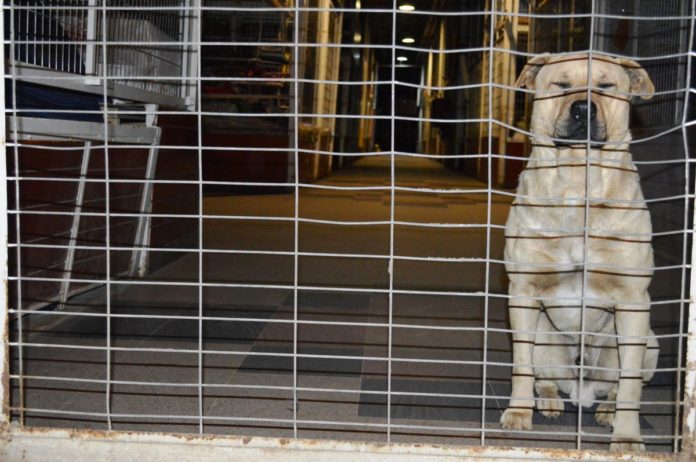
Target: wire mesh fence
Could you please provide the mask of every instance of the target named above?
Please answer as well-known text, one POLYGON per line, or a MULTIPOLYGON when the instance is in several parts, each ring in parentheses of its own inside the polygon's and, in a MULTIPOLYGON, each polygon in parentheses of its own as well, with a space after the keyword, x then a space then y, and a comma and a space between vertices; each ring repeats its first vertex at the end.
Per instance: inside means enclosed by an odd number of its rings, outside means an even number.
MULTIPOLYGON (((5 27, 13 42, 14 65, 25 67, 25 73, 54 71, 87 76, 108 77, 111 81, 131 87, 179 97, 187 82, 180 80, 186 74, 187 54, 181 43, 187 40, 189 19, 185 16, 187 3, 183 0, 173 1, 119 1, 106 2, 95 0, 7 0, 5 4, 5 27), (141 75, 143 80, 133 79, 141 75), (118 77, 130 77, 127 81, 118 77)), ((99 85, 99 80, 93 80, 92 85, 99 85)))
POLYGON ((8 261, 9 418, 24 428, 38 427, 331 439, 388 442, 582 449, 640 449, 668 453, 690 452, 693 424, 683 423, 695 375, 687 366, 693 210, 692 170, 694 1, 621 2, 321 0, 31 1, 3 1, 8 261), (636 425, 639 438, 622 448, 610 426, 624 427, 636 425), (534 408, 529 421, 514 425, 504 416, 507 408, 534 408), (536 289, 520 294, 521 281, 536 289))

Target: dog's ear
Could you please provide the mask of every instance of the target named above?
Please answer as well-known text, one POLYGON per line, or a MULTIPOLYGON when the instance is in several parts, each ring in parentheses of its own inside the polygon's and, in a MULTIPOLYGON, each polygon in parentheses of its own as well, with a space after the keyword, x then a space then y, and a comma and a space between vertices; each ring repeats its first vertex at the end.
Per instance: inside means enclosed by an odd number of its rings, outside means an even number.
POLYGON ((630 81, 630 92, 633 94, 640 94, 642 99, 651 99, 655 90, 654 85, 648 74, 636 61, 624 58, 620 58, 619 62, 629 77, 630 81))
POLYGON ((540 55, 533 58, 528 61, 520 74, 515 84, 515 87, 519 88, 523 87, 532 90, 535 88, 535 83, 536 77, 542 66, 546 64, 551 54, 546 53, 541 55, 540 55))

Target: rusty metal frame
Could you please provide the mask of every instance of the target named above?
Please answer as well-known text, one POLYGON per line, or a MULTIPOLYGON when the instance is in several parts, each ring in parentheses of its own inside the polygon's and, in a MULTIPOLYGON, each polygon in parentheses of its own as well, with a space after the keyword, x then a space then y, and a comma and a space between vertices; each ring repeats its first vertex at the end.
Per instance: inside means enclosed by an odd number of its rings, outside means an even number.
MULTIPOLYGON (((372 443, 254 437, 179 435, 160 433, 118 432, 24 428, 10 422, 9 404, 10 390, 9 370, 8 257, 8 218, 7 195, 3 190, 0 194, 0 348, 2 356, 0 364, 0 461, 92 461, 155 460, 210 461, 214 460, 299 462, 319 460, 384 461, 508 461, 516 460, 593 461, 607 460, 624 461, 680 461, 696 460, 696 301, 696 272, 691 272, 688 305, 688 334, 686 340, 686 354, 681 452, 668 454, 648 453, 621 453, 605 451, 550 449, 506 448, 491 446, 455 446, 420 444, 372 443)), ((0 107, 3 113, 0 119, 0 150, 6 154, 5 86, 0 84, 0 107)), ((7 181, 6 155, 0 162, 0 185, 5 188, 7 181)), ((696 265, 696 254, 692 237, 690 269, 696 265)), ((0 47, 0 69, 5 76, 4 47, 0 47)), ((0 21, 0 37, 4 37, 4 24, 0 21)), ((692 51, 689 57, 689 69, 695 55, 692 51)), ((686 137, 686 124, 682 125, 683 132, 686 137)), ((692 228, 696 227, 696 212, 692 228)))
MULTIPOLYGON (((696 263, 696 252, 693 251, 696 244, 692 234, 691 242, 691 258, 690 291, 689 295, 686 351, 685 374, 683 392, 684 396, 683 401, 683 419, 681 452, 688 458, 684 460, 696 460, 696 304, 695 300, 696 296, 696 272, 692 271, 696 263)), ((692 226, 696 225, 696 206, 691 212, 694 214, 694 220, 692 226)))

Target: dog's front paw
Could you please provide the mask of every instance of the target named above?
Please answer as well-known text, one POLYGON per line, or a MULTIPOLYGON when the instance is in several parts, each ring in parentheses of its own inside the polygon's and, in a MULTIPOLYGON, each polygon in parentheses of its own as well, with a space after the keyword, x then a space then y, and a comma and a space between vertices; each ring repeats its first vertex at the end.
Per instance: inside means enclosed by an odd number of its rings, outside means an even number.
POLYGON ((544 399, 536 399, 536 405, 537 409, 541 412, 542 415, 548 418, 556 418, 560 416, 564 410, 564 403, 558 398, 554 399, 550 398, 544 399))
POLYGON ((645 446, 639 436, 614 435, 611 442, 610 447, 610 451, 619 451, 623 452, 628 451, 645 451, 645 446))
POLYGON ((513 430, 531 430, 532 426, 532 409, 514 409, 508 408, 503 413, 500 421, 503 428, 513 430))
POLYGON ((613 423, 615 412, 615 407, 614 403, 605 402, 598 405, 595 414, 595 420, 599 425, 610 427, 613 423))

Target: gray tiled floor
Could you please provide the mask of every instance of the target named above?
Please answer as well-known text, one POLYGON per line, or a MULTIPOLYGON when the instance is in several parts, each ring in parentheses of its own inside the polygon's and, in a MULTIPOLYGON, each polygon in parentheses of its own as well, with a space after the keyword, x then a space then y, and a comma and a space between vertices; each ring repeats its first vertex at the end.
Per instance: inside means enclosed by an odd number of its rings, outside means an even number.
MULTIPOLYGON (((73 311, 82 306, 83 315, 37 315, 25 320, 23 340, 47 345, 23 348, 23 375, 37 377, 23 379, 26 424, 105 429, 107 402, 114 429, 199 432, 199 405, 206 417, 204 431, 210 433, 292 436, 293 384, 309 389, 298 392, 299 436, 384 441, 387 403, 384 393, 391 388, 392 441, 480 444, 480 426, 485 424, 487 444, 575 447, 578 411, 568 404, 565 416, 554 422, 535 415, 535 434, 522 435, 502 432, 497 424, 509 390, 510 340, 508 334, 490 330, 485 346, 482 332, 440 329, 444 327, 507 327, 504 299, 494 295, 505 293, 506 280, 501 264, 490 265, 488 302, 480 293, 487 283, 484 263, 398 261, 393 268, 394 289, 472 292, 469 296, 396 293, 393 298, 391 331, 385 324, 389 321, 389 298, 381 290, 389 288, 389 268, 385 258, 334 258, 301 256, 298 260, 298 282, 316 289, 298 291, 298 320, 345 323, 341 325, 302 323, 293 331, 294 299, 293 290, 216 287, 203 288, 203 314, 215 318, 199 324, 198 288, 181 286, 115 285, 110 295, 112 318, 108 326, 104 315, 104 288, 84 294, 71 302, 73 311), (112 351, 108 362, 104 351, 60 348, 55 345, 107 345, 107 328, 112 351), (306 356, 297 359, 297 376, 293 375, 295 349, 306 356), (324 290, 320 287, 361 289, 357 292, 324 290), (484 417, 480 394, 486 393, 484 417), (107 397, 106 378, 112 383, 107 397), (456 394, 448 399, 435 394, 456 394)), ((398 192, 395 210, 396 219, 425 223, 486 223, 487 195, 398 192)), ((394 248, 398 255, 486 258, 486 231, 482 230, 396 226, 394 248)), ((325 220, 381 220, 389 218, 389 193, 302 189, 300 215, 325 220)), ((301 223, 298 243, 300 251, 364 254, 389 254, 389 226, 348 226, 301 223)), ((293 285, 295 279, 293 257, 228 255, 217 254, 203 259, 205 282, 293 285)), ((260 221, 206 221, 205 248, 287 251, 294 250, 293 227, 260 221)), ((293 195, 247 195, 205 198, 205 213, 221 215, 293 216, 293 195)), ((424 159, 401 159, 396 173, 401 185, 476 189, 486 186, 424 159)), ((390 184, 385 158, 364 159, 322 181, 347 186, 390 184)), ((644 405, 642 421, 644 434, 665 437, 648 441, 651 450, 670 450, 674 408, 668 405, 644 405)), ((198 257, 190 254, 148 276, 150 280, 198 281, 198 257)), ((674 373, 660 373, 645 391, 645 401, 673 401, 674 373)), ((606 448, 608 430, 595 426, 590 411, 583 412, 582 427, 589 435, 584 447, 606 448)), ((678 306, 666 304, 654 314, 653 325, 657 333, 674 333, 678 306)), ((493 196, 492 223, 504 224, 509 202, 508 196, 493 196)), ((656 280, 664 297, 678 298, 678 283, 658 273, 656 280)), ((676 359, 675 341, 663 340, 661 366, 672 368, 676 359)), ((490 258, 502 259, 503 233, 491 231, 490 258)), ((17 380, 13 380, 15 407, 20 401, 17 380)))

